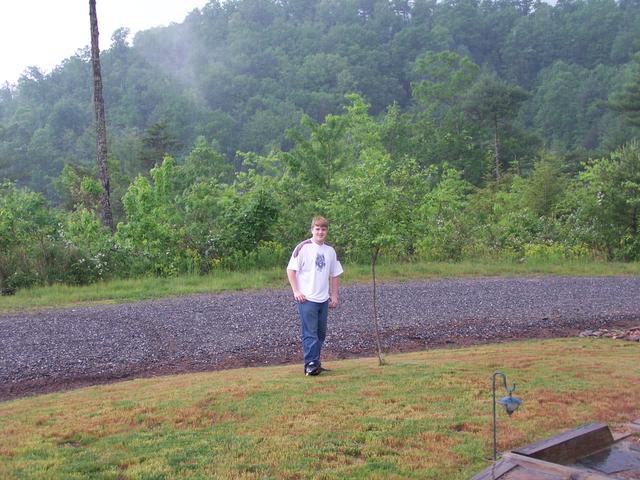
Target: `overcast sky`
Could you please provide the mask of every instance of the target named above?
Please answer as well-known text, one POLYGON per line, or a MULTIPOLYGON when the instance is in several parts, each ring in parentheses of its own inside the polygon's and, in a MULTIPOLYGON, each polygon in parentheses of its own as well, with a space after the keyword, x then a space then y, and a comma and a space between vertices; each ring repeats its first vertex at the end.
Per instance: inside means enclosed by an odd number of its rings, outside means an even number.
MULTIPOLYGON (((48 73, 57 65, 80 49, 90 44, 89 0, 4 0, 0 16, 0 85, 4 85, 6 81, 13 84, 27 67, 36 66, 48 73)), ((152 27, 182 22, 189 12, 196 8, 202 8, 208 0, 96 0, 100 36, 99 43, 101 50, 108 48, 111 43, 111 35, 117 28, 124 27, 129 28, 132 34, 152 27)))

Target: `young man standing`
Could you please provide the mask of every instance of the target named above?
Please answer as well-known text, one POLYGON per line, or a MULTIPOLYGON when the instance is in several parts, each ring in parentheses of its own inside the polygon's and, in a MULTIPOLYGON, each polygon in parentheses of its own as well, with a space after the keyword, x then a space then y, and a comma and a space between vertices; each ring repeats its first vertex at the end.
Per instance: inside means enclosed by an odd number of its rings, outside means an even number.
POLYGON ((344 272, 333 248, 325 243, 328 227, 328 221, 323 217, 317 216, 312 219, 311 228, 312 238, 304 241, 297 245, 293 252, 287 268, 287 276, 297 303, 301 326, 301 333, 304 355, 304 367, 305 375, 317 375, 322 371, 320 358, 322 346, 326 336, 328 312, 328 308, 335 308, 338 303, 339 275, 344 272))

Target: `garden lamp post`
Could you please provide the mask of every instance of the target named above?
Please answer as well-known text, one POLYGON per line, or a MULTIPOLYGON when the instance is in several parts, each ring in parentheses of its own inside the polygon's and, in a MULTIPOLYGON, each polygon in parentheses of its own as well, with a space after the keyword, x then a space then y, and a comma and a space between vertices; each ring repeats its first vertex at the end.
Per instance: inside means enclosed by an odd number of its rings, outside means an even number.
POLYGON ((492 376, 493 384, 493 460, 495 461, 497 458, 496 433, 496 377, 502 377, 504 387, 508 395, 498 400, 498 403, 504 406, 507 414, 511 416, 515 410, 519 407, 522 402, 519 398, 512 396, 512 392, 516 389, 516 384, 514 383, 511 389, 507 385, 506 375, 500 371, 496 371, 492 376))

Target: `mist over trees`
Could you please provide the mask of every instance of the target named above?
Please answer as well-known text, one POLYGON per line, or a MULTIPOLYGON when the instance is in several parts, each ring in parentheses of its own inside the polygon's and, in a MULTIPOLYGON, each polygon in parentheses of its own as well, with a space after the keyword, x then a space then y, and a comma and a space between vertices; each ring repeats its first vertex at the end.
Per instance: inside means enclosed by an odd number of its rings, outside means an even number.
POLYGON ((371 251, 361 241, 375 233, 382 256, 452 260, 493 255, 519 259, 541 256, 640 259, 638 229, 638 86, 640 82, 640 5, 637 1, 563 0, 554 5, 526 0, 475 1, 391 0, 213 0, 178 23, 129 35, 124 27, 112 33, 110 47, 100 53, 107 124, 110 181, 116 230, 113 234, 99 227, 101 185, 94 164, 96 143, 92 101, 91 54, 86 47, 47 74, 29 67, 16 84, 0 87, 0 233, 0 287, 7 290, 52 281, 82 283, 115 276, 207 272, 211 269, 277 265, 302 235, 313 212, 330 213, 340 228, 337 245, 350 259, 366 261, 371 251), (365 186, 376 186, 378 197, 371 197, 365 186), (378 228, 384 216, 398 221, 378 228))

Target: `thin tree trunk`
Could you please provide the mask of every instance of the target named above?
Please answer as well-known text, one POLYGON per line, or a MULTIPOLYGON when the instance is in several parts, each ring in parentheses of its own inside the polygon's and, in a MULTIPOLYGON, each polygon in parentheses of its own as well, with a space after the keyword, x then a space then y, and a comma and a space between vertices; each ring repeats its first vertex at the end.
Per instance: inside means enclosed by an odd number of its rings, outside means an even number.
POLYGON ((89 0, 90 14, 91 40, 91 52, 93 72, 94 88, 94 100, 96 124, 96 136, 97 162, 100 179, 103 189, 100 199, 102 220, 103 224, 113 232, 115 232, 110 201, 110 187, 107 160, 107 147, 105 114, 99 53, 99 44, 98 39, 99 35, 96 8, 96 0, 89 0))
POLYGON ((496 180, 500 179, 500 150, 498 132, 498 120, 496 115, 494 118, 494 138, 495 160, 495 172, 496 180))
POLYGON ((372 254, 371 263, 372 274, 373 284, 373 311, 375 330, 375 337, 378 357, 380 366, 384 365, 385 363, 384 357, 382 351, 381 344, 379 323, 378 319, 377 298, 376 277, 375 268, 377 260, 379 253, 379 249, 375 248, 372 254))

